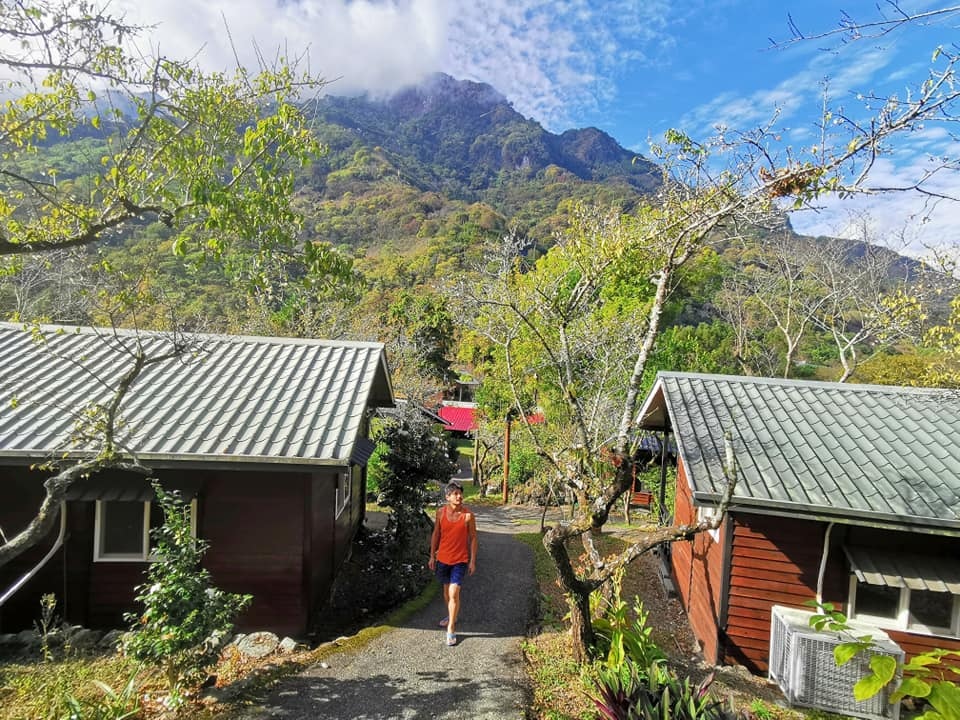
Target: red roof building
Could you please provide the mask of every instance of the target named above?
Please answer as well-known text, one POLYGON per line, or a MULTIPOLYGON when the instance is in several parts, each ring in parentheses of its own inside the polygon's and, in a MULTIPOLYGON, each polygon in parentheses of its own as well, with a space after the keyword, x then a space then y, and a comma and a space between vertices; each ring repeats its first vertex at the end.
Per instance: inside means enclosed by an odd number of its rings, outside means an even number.
POLYGON ((445 429, 454 432, 469 432, 477 429, 476 414, 476 407, 472 404, 442 404, 438 409, 439 416, 443 419, 446 424, 445 429))

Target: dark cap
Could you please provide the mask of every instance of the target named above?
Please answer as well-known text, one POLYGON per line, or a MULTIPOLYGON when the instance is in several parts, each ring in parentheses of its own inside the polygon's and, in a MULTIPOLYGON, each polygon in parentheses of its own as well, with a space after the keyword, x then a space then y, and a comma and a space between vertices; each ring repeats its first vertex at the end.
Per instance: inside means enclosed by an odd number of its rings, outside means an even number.
POLYGON ((455 480, 451 480, 446 486, 445 490, 445 494, 450 494, 453 490, 458 490, 462 492, 463 489, 461 484, 455 480))

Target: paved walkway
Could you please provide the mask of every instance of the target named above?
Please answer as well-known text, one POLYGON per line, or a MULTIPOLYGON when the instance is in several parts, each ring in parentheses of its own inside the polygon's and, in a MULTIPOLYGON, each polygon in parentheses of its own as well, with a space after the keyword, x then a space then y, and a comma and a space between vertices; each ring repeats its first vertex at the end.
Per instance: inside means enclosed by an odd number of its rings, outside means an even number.
POLYGON ((477 570, 463 585, 461 614, 458 620, 459 645, 450 648, 444 645, 445 631, 436 624, 446 613, 439 595, 427 608, 358 650, 343 651, 293 677, 284 680, 262 703, 245 711, 240 720, 263 720, 271 718, 323 720, 452 719, 522 719, 529 703, 519 645, 534 614, 536 590, 531 549, 510 536, 514 533, 536 531, 536 524, 517 524, 511 521, 512 509, 477 507, 479 542, 477 570))

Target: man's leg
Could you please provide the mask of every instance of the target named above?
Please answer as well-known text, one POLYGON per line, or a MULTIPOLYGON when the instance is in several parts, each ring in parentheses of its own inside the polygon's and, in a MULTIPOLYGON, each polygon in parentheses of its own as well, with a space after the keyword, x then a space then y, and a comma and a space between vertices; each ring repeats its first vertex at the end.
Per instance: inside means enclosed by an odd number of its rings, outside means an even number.
POLYGON ((445 587, 445 598, 447 599, 448 617, 447 633, 452 634, 456 632, 456 621, 460 606, 460 584, 452 583, 445 587))
POLYGON ((450 584, 445 582, 442 586, 442 595, 444 606, 448 608, 448 612, 446 617, 442 623, 443 624, 449 625, 449 592, 450 584))

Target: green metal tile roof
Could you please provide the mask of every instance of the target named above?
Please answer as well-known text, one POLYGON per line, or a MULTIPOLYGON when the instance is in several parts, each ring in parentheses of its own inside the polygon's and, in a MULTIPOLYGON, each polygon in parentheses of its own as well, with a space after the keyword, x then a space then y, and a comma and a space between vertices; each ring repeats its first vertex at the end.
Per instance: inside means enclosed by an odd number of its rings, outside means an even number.
POLYGON ((661 373, 641 412, 641 426, 648 429, 672 428, 696 500, 714 503, 724 488, 724 431, 732 432, 738 478, 734 503, 790 513, 960 530, 960 395, 952 391, 680 373, 661 373))
MULTIPOLYGON (((383 344, 266 337, 198 335, 189 338, 195 351, 146 368, 124 400, 119 438, 146 462, 196 463, 347 464, 355 452, 367 407, 392 406, 392 392, 383 344)), ((170 350, 169 334, 48 326, 41 328, 41 343, 20 325, 0 322, 0 457, 38 459, 69 448, 76 415, 92 402, 107 402, 119 377, 132 365, 130 349, 140 342, 149 356, 170 350)))

